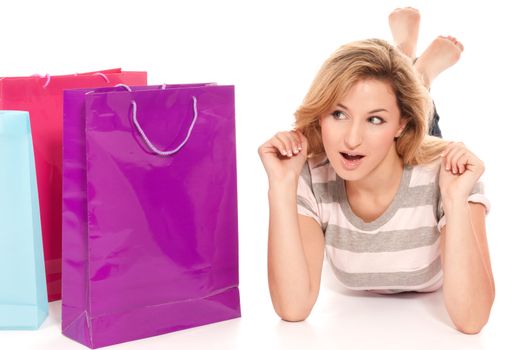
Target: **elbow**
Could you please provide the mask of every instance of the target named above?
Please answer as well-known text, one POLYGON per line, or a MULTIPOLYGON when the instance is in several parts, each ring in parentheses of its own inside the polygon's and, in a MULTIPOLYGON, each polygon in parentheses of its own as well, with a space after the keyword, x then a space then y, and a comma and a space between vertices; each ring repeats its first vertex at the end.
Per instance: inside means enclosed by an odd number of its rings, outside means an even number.
POLYGON ((447 307, 449 315, 456 329, 463 334, 472 335, 480 333, 483 328, 487 323, 489 319, 491 310, 495 296, 494 287, 485 297, 482 302, 473 304, 464 302, 463 301, 458 305, 454 304, 452 309, 447 307))
POLYGON ((490 309, 481 315, 470 316, 468 317, 464 317, 460 319, 452 319, 456 329, 460 332, 464 334, 471 335, 478 334, 487 323, 489 318, 490 309))
POLYGON ((487 324, 490 314, 490 307, 488 307, 483 313, 474 315, 474 316, 470 315, 467 317, 458 320, 454 318, 453 322, 457 330, 463 334, 472 335, 480 333, 483 327, 487 324))
POLYGON ((310 312, 310 310, 278 310, 277 313, 280 318, 284 321, 289 322, 299 322, 303 321, 309 316, 310 312))
POLYGON ((299 322, 303 321, 308 317, 310 313, 312 308, 302 305, 280 305, 279 307, 275 307, 275 310, 278 315, 283 321, 292 322, 299 322))
POLYGON ((469 322, 471 323, 467 323, 455 324, 457 330, 463 334, 472 335, 479 334, 486 322, 482 324, 475 323, 469 322))

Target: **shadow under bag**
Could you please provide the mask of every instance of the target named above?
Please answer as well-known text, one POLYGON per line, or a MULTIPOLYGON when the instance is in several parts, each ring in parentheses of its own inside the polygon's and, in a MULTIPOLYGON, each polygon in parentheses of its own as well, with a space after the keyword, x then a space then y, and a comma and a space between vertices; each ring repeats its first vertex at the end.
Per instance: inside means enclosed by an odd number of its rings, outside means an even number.
POLYGON ((65 91, 64 98, 63 228, 63 294, 62 327, 63 334, 92 348, 104 346, 239 317, 237 191, 235 137, 234 87, 200 84, 183 86, 116 88, 65 91))

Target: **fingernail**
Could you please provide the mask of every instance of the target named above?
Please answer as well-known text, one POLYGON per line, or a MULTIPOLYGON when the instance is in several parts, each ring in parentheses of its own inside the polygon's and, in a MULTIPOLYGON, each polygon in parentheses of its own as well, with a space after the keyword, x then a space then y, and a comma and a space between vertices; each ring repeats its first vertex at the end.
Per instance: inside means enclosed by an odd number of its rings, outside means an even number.
POLYGON ((292 151, 296 154, 299 152, 297 148, 296 148, 292 151))
POLYGON ((281 154, 285 156, 286 154, 287 156, 287 152, 285 151, 281 151, 281 154))

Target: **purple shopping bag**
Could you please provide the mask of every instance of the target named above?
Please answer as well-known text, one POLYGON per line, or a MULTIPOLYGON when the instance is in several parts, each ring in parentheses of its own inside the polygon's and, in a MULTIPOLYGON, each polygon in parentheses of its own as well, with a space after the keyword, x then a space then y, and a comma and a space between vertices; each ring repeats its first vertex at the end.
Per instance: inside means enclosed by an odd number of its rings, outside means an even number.
POLYGON ((90 347, 95 348, 239 317, 237 205, 234 104, 234 87, 197 84, 188 86, 169 86, 164 89, 145 87, 131 89, 70 90, 64 93, 63 210, 63 276, 62 327, 63 334, 90 347))

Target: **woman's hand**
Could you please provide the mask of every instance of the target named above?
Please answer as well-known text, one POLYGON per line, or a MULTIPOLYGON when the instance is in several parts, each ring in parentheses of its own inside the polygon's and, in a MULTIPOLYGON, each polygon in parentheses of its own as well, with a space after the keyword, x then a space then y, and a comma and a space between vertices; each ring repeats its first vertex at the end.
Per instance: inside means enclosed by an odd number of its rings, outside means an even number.
POLYGON ((460 142, 456 143, 450 143, 441 155, 442 158, 439 182, 443 202, 450 200, 466 201, 470 194, 474 186, 484 172, 484 166, 483 162, 460 142))
POLYGON ((270 181, 280 181, 288 179, 297 179, 307 159, 307 154, 308 144, 304 135, 298 131, 286 131, 278 133, 258 148, 258 152, 270 181))

